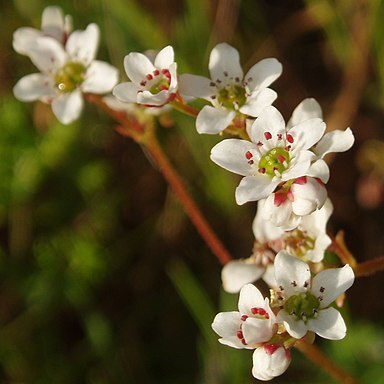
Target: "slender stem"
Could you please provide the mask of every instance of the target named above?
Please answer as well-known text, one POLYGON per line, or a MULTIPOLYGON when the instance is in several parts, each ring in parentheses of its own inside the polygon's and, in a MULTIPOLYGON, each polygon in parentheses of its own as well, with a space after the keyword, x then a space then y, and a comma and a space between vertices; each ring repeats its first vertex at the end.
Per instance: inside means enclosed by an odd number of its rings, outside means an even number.
MULTIPOLYGON (((130 137, 138 143, 146 148, 151 156, 157 164, 165 179, 170 185, 182 204, 187 214, 201 236, 219 261, 224 264, 231 260, 232 258, 207 221, 188 191, 186 186, 181 178, 168 159, 166 155, 161 148, 155 136, 153 127, 151 123, 140 122, 135 118, 123 112, 119 112, 107 106, 100 96, 89 94, 86 97, 88 101, 99 106, 122 125, 118 128, 118 132, 125 136, 130 137)), ((177 105, 184 105, 177 102, 177 105)))
POLYGON ((189 194, 184 183, 176 171, 170 163, 167 157, 159 145, 154 136, 152 139, 145 142, 144 145, 157 163, 164 177, 171 186, 181 202, 186 212, 199 233, 211 250, 222 264, 225 264, 233 258, 230 255, 216 235, 206 220, 204 216, 194 201, 189 194))
POLYGON ((360 263, 357 264, 354 269, 356 277, 367 276, 371 275, 377 272, 384 271, 384 256, 382 256, 377 258, 360 263))
POLYGON ((343 231, 339 231, 334 237, 331 233, 327 234, 331 237, 332 241, 331 248, 333 249, 340 259, 344 264, 349 264, 354 270, 358 262, 356 260, 345 244, 344 236, 344 232, 343 231))
POLYGON ((183 113, 192 117, 196 117, 199 113, 200 111, 197 109, 187 104, 177 101, 177 99, 170 103, 174 109, 178 110, 178 111, 183 113))
POLYGON ((313 362, 324 369, 326 372, 341 383, 346 384, 358 384, 358 381, 328 358, 319 348, 303 339, 298 341, 294 346, 299 350, 313 362))

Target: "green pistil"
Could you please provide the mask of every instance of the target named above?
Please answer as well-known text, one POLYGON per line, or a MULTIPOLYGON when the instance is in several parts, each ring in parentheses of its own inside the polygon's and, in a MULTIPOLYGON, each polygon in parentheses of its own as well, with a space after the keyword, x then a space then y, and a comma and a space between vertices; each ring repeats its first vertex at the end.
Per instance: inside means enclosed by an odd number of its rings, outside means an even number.
POLYGON ((307 235, 305 231, 301 231, 300 229, 296 229, 290 233, 288 237, 287 235, 284 240, 285 244, 285 248, 296 256, 300 258, 304 258, 309 251, 315 249, 315 239, 307 235))
POLYGON ((164 77, 150 88, 150 91, 153 95, 159 93, 160 91, 169 89, 169 82, 168 78, 164 76, 164 77))
POLYGON ((244 87, 236 85, 229 84, 220 90, 218 96, 218 102, 224 107, 228 109, 237 110, 246 103, 246 92, 244 87))
POLYGON ((285 148, 277 147, 270 150, 260 159, 259 164, 259 171, 268 175, 272 177, 277 173, 274 172, 278 171, 281 174, 287 169, 290 159, 289 153, 285 148))
POLYGON ((285 303, 284 310, 291 315, 295 316, 297 319, 301 319, 305 321, 308 319, 315 317, 318 311, 320 304, 319 300, 312 294, 308 292, 304 293, 297 295, 291 296, 285 303))
POLYGON ((86 68, 83 64, 75 62, 67 62, 62 68, 58 70, 55 76, 55 83, 58 89, 62 92, 72 92, 82 84, 85 79, 86 68))

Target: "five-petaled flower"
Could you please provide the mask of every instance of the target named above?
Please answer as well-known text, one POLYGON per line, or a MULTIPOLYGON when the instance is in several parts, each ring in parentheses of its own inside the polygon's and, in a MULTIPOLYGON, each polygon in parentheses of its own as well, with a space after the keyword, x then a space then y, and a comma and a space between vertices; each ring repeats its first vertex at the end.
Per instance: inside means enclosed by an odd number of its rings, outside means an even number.
POLYGON ((209 68, 211 79, 201 76, 186 74, 180 76, 180 92, 185 95, 201 98, 211 102, 212 106, 206 105, 199 113, 196 120, 196 128, 199 133, 215 134, 224 130, 232 121, 238 115, 257 117, 265 107, 271 105, 277 96, 276 92, 267 87, 282 74, 282 64, 274 58, 263 59, 255 65, 244 75, 241 65, 238 50, 225 43, 220 43, 212 49, 209 61, 209 68))
POLYGON ((346 334, 346 325, 339 311, 329 305, 342 294, 353 284, 354 276, 352 268, 347 264, 342 268, 327 269, 320 272, 312 279, 308 264, 284 251, 280 251, 275 257, 275 276, 278 287, 274 304, 279 310, 276 318, 279 323, 283 324, 286 330, 292 337, 299 339, 305 336, 307 331, 311 331, 324 338, 334 340, 342 339, 346 334))
POLYGON ((136 52, 129 53, 124 59, 124 65, 126 73, 131 81, 118 84, 113 90, 113 94, 120 100, 124 102, 133 102, 149 106, 158 107, 164 105, 175 98, 178 90, 177 65, 174 61, 174 52, 172 46, 165 46, 155 57, 152 61, 147 55, 136 52))
POLYGON ((117 69, 106 62, 94 60, 99 39, 99 27, 95 24, 90 24, 86 29, 72 32, 68 38, 64 46, 57 40, 49 36, 39 36, 30 41, 30 45, 27 53, 32 61, 41 72, 28 75, 19 80, 14 87, 14 94, 19 100, 26 101, 40 100, 52 104, 52 109, 58 120, 64 124, 68 124, 79 118, 83 105, 83 93, 91 93, 102 94, 111 91, 117 81, 118 73, 117 69))

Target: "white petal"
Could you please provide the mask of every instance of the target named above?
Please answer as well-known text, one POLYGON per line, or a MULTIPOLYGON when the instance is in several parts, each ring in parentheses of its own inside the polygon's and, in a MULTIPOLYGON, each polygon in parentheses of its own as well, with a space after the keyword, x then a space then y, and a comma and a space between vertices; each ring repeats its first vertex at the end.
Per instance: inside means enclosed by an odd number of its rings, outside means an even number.
POLYGON ((86 74, 86 78, 82 86, 83 92, 89 92, 99 94, 103 93, 110 92, 116 84, 118 80, 118 70, 114 67, 106 62, 94 60, 90 65, 87 70, 86 74))
POLYGON ((311 164, 312 159, 313 161, 314 155, 312 151, 306 150, 302 150, 292 159, 287 170, 282 173, 281 180, 285 181, 298 178, 308 174, 311 164))
POLYGON ((295 149, 309 149, 314 145, 319 142, 323 135, 326 128, 325 123, 319 118, 315 118, 307 120, 301 122, 297 125, 293 127, 289 130, 289 134, 293 137, 294 141, 292 145, 295 149))
POLYGON ((235 194, 236 201, 239 206, 247 202, 252 201, 256 201, 262 199, 266 197, 273 192, 279 183, 279 181, 272 179, 268 176, 259 173, 253 176, 246 176, 240 181, 239 185, 236 189, 235 194))
POLYGON ((251 140, 255 143, 261 142, 263 145, 262 149, 266 151, 271 148, 276 147, 278 140, 277 136, 285 133, 285 123, 283 118, 280 112, 276 108, 272 106, 267 106, 262 112, 252 125, 249 130, 251 140), (268 140, 265 136, 266 131, 271 134, 272 138, 268 140))
POLYGON ((247 284, 242 287, 240 292, 238 306, 240 314, 252 315, 251 308, 265 308, 265 303, 264 298, 260 291, 252 284, 247 284))
POLYGON ((315 99, 311 98, 307 98, 302 101, 295 109, 287 125, 288 129, 306 120, 314 118, 318 118, 323 119, 322 110, 319 104, 315 99))
POLYGON ((280 310, 278 314, 277 313, 276 321, 283 324, 289 334, 293 337, 297 339, 300 339, 305 336, 308 330, 307 326, 306 325, 303 320, 299 319, 298 319, 292 315, 290 315, 284 310, 280 310))
POLYGON ((39 37, 34 40, 30 42, 29 55, 32 61, 41 72, 49 73, 52 75, 61 67, 63 66, 67 59, 67 55, 62 46, 58 41, 49 37, 42 36, 44 37, 39 37))
POLYGON ((174 52, 172 46, 167 46, 161 50, 157 55, 154 62, 154 66, 160 69, 168 69, 170 65, 174 62, 174 52))
POLYGON ((264 274, 262 277, 262 278, 269 287, 275 289, 275 290, 279 288, 278 287, 275 277, 275 274, 274 265, 269 263, 264 274))
POLYGON ((239 292, 242 287, 246 284, 253 282, 259 279, 264 272, 265 268, 258 265, 240 260, 232 260, 225 265, 222 270, 221 275, 222 282, 224 290, 229 293, 235 293, 239 292))
POLYGON ((170 94, 169 90, 163 90, 157 93, 158 94, 153 94, 149 91, 145 90, 143 91, 138 93, 137 96, 137 103, 142 104, 149 106, 162 106, 167 103, 170 96, 170 94))
POLYGON ((268 341, 272 336, 272 330, 273 324, 267 319, 262 319, 258 318, 248 317, 246 321, 242 324, 242 330, 244 338, 248 345, 254 345, 259 343, 268 341))
POLYGON ((42 16, 42 30, 45 34, 54 38, 60 42, 63 42, 64 34, 64 15, 61 8, 57 6, 49 6, 44 9, 42 16))
POLYGON ((283 295, 287 298, 300 292, 304 292, 308 289, 306 287, 311 279, 311 273, 308 264, 284 251, 280 251, 276 256, 274 264, 275 268, 275 276, 277 284, 283 288, 283 295))
POLYGON ((257 213, 254 220, 252 224, 252 229, 255 237, 258 241, 262 243, 277 239, 277 238, 281 237, 284 233, 282 229, 275 225, 269 220, 270 216, 269 208, 270 208, 269 204, 266 204, 266 199, 258 200, 257 213))
POLYGON ((126 56, 125 55, 124 62, 124 67, 126 72, 129 79, 136 83, 139 83, 146 78, 146 75, 153 73, 156 69, 150 60, 144 55, 140 53, 136 52, 132 52, 126 56))
POLYGON ((61 94, 53 100, 52 105, 52 109, 55 115, 59 121, 63 124, 69 124, 75 120, 79 117, 83 107, 83 100, 82 95, 80 91, 73 91, 75 92, 61 94))
POLYGON ((198 133, 215 134, 219 133, 229 126, 236 114, 236 112, 230 110, 218 108, 213 107, 206 105, 199 113, 196 120, 196 128, 198 133))
POLYGON ((329 269, 324 270, 319 273, 314 277, 312 285, 311 292, 317 297, 321 297, 322 299, 320 305, 321 308, 325 308, 330 304, 338 297, 343 293, 353 284, 354 280, 354 273, 352 269, 349 265, 345 265, 345 266, 341 268, 329 269))
POLYGON ((39 99, 43 99, 47 97, 54 97, 56 93, 55 92, 54 85, 50 77, 39 73, 35 73, 26 76, 20 79, 14 87, 13 91, 16 98, 22 101, 34 101, 39 99))
POLYGON ((241 67, 240 62, 239 54, 237 50, 231 46, 225 43, 220 43, 213 48, 210 55, 209 64, 209 70, 213 81, 220 79, 223 85, 230 82, 231 77, 235 79, 237 76, 241 81, 243 78, 243 71, 241 67), (226 77, 225 72, 227 75, 226 77))
POLYGON ((270 369, 271 357, 264 351, 264 347, 260 347, 254 350, 253 357, 253 363, 252 374, 256 379, 264 381, 268 381, 274 378, 274 377, 270 369))
POLYGON ((99 27, 93 23, 88 25, 86 29, 72 32, 69 37, 66 44, 66 49, 68 53, 72 59, 80 61, 88 66, 95 57, 99 42, 99 27))
POLYGON ((130 82, 125 82, 117 85, 113 88, 113 95, 123 102, 129 102, 136 103, 137 101, 137 95, 140 88, 136 83, 130 82))
POLYGON ((339 311, 332 307, 326 309, 320 310, 317 317, 313 319, 308 319, 307 324, 308 330, 312 331, 324 338, 332 340, 339 340, 345 337, 346 333, 346 326, 344 321, 339 311))
POLYGON ((188 74, 184 74, 179 76, 179 90, 181 94, 194 97, 201 98, 211 101, 211 97, 217 93, 216 87, 210 86, 211 80, 205 77, 196 75, 188 74))
POLYGON ((247 84, 248 88, 252 91, 258 89, 266 88, 280 76, 282 72, 282 65, 277 59, 273 58, 267 58, 262 60, 249 69, 244 79, 247 84))
POLYGON ((327 153, 334 152, 342 152, 346 151, 351 148, 354 142, 354 136, 350 128, 347 128, 345 131, 337 130, 327 133, 323 137, 318 143, 313 150, 318 157, 324 157, 327 153))
POLYGON ((13 34, 13 47, 15 51, 21 54, 28 55, 31 47, 31 43, 38 37, 43 37, 42 32, 34 28, 27 27, 23 27, 17 29, 13 34))
POLYGON ((269 88, 265 88, 252 94, 247 100, 246 104, 240 108, 240 112, 247 115, 255 117, 259 116, 262 111, 263 111, 265 107, 270 106, 274 102, 277 97, 277 93, 269 88))
POLYGON ((320 159, 311 164, 311 165, 309 169, 306 174, 309 176, 316 178, 319 178, 323 183, 327 183, 329 181, 330 173, 329 168, 327 164, 324 160, 320 159))

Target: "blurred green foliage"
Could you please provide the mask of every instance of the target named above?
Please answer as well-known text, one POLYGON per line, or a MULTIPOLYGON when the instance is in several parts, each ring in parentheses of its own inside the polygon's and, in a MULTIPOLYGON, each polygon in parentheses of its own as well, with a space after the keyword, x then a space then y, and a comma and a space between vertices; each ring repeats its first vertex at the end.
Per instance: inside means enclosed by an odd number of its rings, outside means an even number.
MULTIPOLYGON (((35 70, 29 60, 12 51, 12 33, 20 26, 40 27, 41 12, 51 2, 44 0, 15 0, 1 3, 0 117, 0 383, 90 383, 176 383, 237 384, 251 382, 251 352, 233 350, 219 344, 210 327, 214 314, 221 310, 235 310, 238 297, 222 293, 220 287, 220 267, 185 216, 181 206, 139 146, 114 132, 115 123, 91 105, 86 107, 80 120, 68 126, 58 124, 47 105, 21 103, 12 96, 12 87, 20 77, 35 70)), ((101 44, 98 57, 111 62, 121 70, 121 79, 125 79, 123 57, 129 52, 160 48, 168 44, 174 46, 180 73, 189 72, 206 75, 209 50, 223 38, 239 49, 245 67, 266 56, 277 56, 283 63, 286 72, 274 87, 281 95, 277 103, 287 117, 302 98, 314 95, 324 105, 326 116, 343 83, 343 72, 350 66, 349 55, 353 46, 352 22, 360 2, 320 0, 296 1, 122 0, 59 1, 65 13, 73 15, 74 29, 83 28, 92 21, 101 26, 101 44), (302 12, 309 26, 291 21, 302 12)), ((167 128, 159 127, 157 136, 215 229, 235 257, 247 257, 252 247, 251 225, 255 205, 235 206, 233 192, 238 178, 209 161, 210 148, 221 138, 197 135, 192 118, 173 113, 166 118, 171 122, 167 128)), ((364 383, 383 383, 383 304, 374 296, 383 283, 380 275, 356 283, 350 294, 349 331, 345 341, 319 343, 322 349, 364 383)), ((352 250, 360 260, 379 255, 383 250, 382 224, 383 206, 376 207, 376 214, 360 206, 354 197, 359 175, 354 164, 355 151, 334 160, 329 192, 335 203, 333 229, 346 229, 352 250)), ((361 95, 361 103, 352 123, 358 145, 370 138, 383 139, 384 73, 384 4, 378 0, 362 2, 367 14, 369 37, 369 61, 366 86, 361 95)), ((287 373, 274 381, 278 383, 331 383, 329 377, 298 353, 294 353, 293 363, 287 373)))

